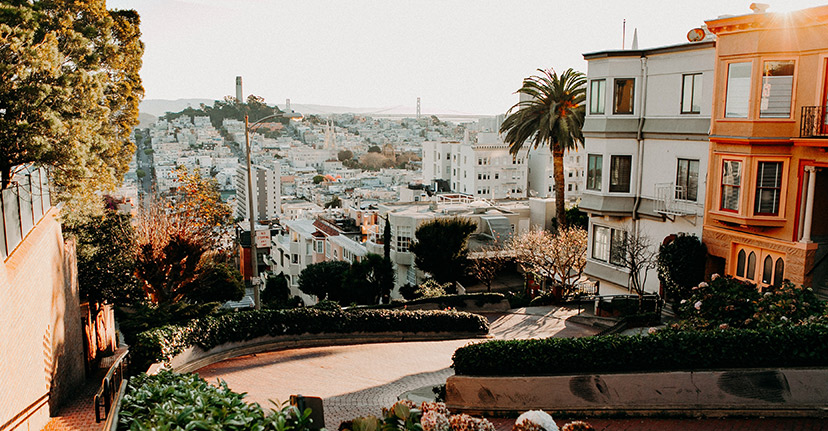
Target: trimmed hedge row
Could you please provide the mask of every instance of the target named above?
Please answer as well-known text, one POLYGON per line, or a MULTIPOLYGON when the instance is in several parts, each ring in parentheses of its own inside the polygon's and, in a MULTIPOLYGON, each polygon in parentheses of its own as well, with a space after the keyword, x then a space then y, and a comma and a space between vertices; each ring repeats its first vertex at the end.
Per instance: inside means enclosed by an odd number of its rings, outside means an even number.
POLYGON ((241 342, 264 336, 272 336, 329 333, 372 333, 395 332, 415 333, 442 332, 463 332, 486 334, 489 328, 487 320, 481 316, 462 312, 373 310, 333 311, 305 308, 298 309, 246 311, 196 319, 185 326, 165 326, 137 334, 135 344, 130 347, 135 363, 142 368, 154 362, 167 362, 190 346, 197 346, 205 350, 229 342, 241 342))
POLYGON ((464 307, 467 300, 474 300, 476 305, 479 307, 489 304, 497 304, 506 299, 506 296, 500 293, 483 292, 485 293, 457 294, 450 294, 433 297, 427 297, 410 300, 393 299, 390 304, 382 304, 366 306, 360 306, 361 309, 393 309, 411 305, 431 304, 435 304, 440 308, 448 308, 446 307, 459 308, 464 307))
POLYGON ((803 325, 760 330, 735 329, 704 331, 663 330, 647 336, 630 336, 616 335, 576 338, 555 338, 520 340, 499 340, 470 345, 458 349, 453 356, 453 367, 457 375, 484 376, 513 376, 611 372, 668 371, 737 368, 782 367, 828 366, 828 325, 803 325))

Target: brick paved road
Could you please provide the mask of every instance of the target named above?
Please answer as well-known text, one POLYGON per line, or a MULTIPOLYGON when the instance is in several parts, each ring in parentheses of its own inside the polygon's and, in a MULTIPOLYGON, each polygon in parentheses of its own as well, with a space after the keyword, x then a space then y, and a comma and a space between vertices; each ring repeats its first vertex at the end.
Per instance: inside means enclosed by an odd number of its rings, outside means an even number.
MULTIPOLYGON (((379 415, 381 407, 391 405, 402 392, 441 383, 454 372, 450 368, 451 356, 456 348, 474 341, 464 340, 453 341, 397 343, 300 349, 252 355, 228 360, 200 369, 199 374, 210 381, 221 378, 234 390, 248 392, 248 400, 268 404, 269 399, 287 400, 290 394, 299 394, 323 397, 326 426, 330 429, 336 429, 341 421, 368 414, 379 415)), ((599 430, 617 431, 678 430, 696 431, 721 430, 743 431, 754 430, 828 430, 823 421, 812 419, 711 419, 707 420, 687 419, 587 419, 599 430)), ((590 328, 563 321, 575 311, 547 307, 522 309, 510 314, 489 316, 492 324, 492 335, 496 338, 565 337, 591 335, 594 331, 590 328)), ((511 431, 513 420, 494 419, 499 431, 511 431)), ((567 421, 558 420, 561 426, 567 421)))

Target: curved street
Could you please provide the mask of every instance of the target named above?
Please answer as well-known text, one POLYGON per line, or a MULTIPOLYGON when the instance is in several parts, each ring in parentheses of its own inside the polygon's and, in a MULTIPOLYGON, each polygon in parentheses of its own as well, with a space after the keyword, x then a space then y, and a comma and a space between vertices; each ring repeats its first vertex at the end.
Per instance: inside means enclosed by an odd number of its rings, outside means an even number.
MULTIPOLYGON (((457 348, 482 339, 425 342, 385 343, 296 349, 250 355, 231 359, 202 368, 197 372, 211 383, 221 378, 236 392, 247 392, 249 401, 255 401, 264 406, 272 406, 269 400, 286 401, 291 394, 322 397, 327 429, 336 429, 341 421, 368 414, 379 415, 381 408, 390 406, 404 392, 444 382, 454 371, 450 368, 452 355, 457 348)), ((529 307, 506 313, 488 314, 491 325, 490 334, 495 338, 538 338, 554 336, 567 337, 593 335, 597 330, 564 320, 578 311, 555 307, 529 307)))
MULTIPOLYGON (((365 415, 381 415, 381 407, 389 407, 404 392, 444 382, 452 374, 451 357, 456 348, 478 340, 448 340, 450 341, 389 343, 295 349, 250 355, 231 359, 202 368, 197 372, 211 383, 222 378, 233 391, 248 393, 247 402, 257 402, 266 407, 272 407, 270 400, 284 402, 293 394, 322 397, 326 429, 336 430, 342 421, 365 415)), ((698 431, 721 430, 739 431, 780 430, 804 431, 828 429, 824 420, 812 418, 771 418, 681 419, 659 418, 614 418, 610 419, 586 419, 598 430, 621 431, 698 431)), ((588 336, 597 332, 593 328, 564 321, 578 311, 554 307, 531 307, 500 314, 489 314, 492 336, 497 339, 588 336)), ((514 419, 491 419, 498 431, 511 431, 514 419)), ((555 418, 560 427, 568 421, 555 418)))

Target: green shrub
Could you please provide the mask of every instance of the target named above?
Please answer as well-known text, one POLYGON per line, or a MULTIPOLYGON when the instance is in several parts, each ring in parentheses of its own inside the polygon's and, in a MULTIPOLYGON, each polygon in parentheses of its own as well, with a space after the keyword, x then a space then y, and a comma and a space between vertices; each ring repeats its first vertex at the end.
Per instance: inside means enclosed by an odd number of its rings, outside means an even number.
POLYGON ((406 284, 400 287, 399 290, 400 295, 406 300, 412 300, 418 298, 417 292, 418 286, 410 283, 406 283, 406 284))
POLYGON ((185 302, 155 305, 141 303, 131 307, 116 308, 116 314, 120 329, 124 336, 127 344, 133 345, 138 334, 152 329, 170 325, 184 325, 194 319, 198 319, 217 312, 221 304, 217 303, 197 304, 189 304, 185 302))
POLYGON ((459 294, 438 296, 436 297, 425 297, 408 301, 396 299, 392 300, 390 304, 383 304, 368 306, 362 306, 361 309, 396 309, 413 305, 434 304, 438 308, 443 309, 451 307, 461 310, 466 306, 466 301, 473 300, 476 307, 481 307, 487 304, 497 304, 507 297, 499 293, 486 293, 459 294))
POLYGON ((465 332, 484 334, 488 332, 488 322, 482 316, 460 312, 379 310, 327 311, 309 308, 298 309, 246 311, 193 320, 185 326, 165 326, 138 334, 130 349, 136 366, 144 368, 153 362, 168 361, 188 347, 197 346, 205 350, 230 342, 241 342, 264 336, 273 336, 330 333, 372 333, 395 332, 413 333, 432 332, 465 332))
POLYGON ((742 329, 695 331, 663 330, 647 336, 634 336, 614 335, 577 338, 556 338, 517 340, 499 340, 469 345, 458 349, 453 355, 453 367, 457 375, 495 376, 544 375, 583 373, 693 370, 731 368, 790 367, 828 366, 828 326, 812 324, 756 330, 742 329))
POLYGON ((679 316, 683 318, 683 326, 698 329, 714 329, 723 324, 736 328, 746 327, 750 325, 750 320, 756 312, 756 305, 760 295, 755 285, 730 277, 715 277, 708 283, 702 282, 691 290, 692 294, 688 299, 682 300, 678 308, 679 316))
POLYGON ((340 311, 343 309, 338 302, 334 301, 326 300, 322 300, 312 307, 319 310, 330 311, 340 311))
POLYGON ((248 404, 243 399, 244 395, 232 392, 223 381, 217 386, 210 385, 203 379, 194 374, 179 374, 163 369, 158 375, 141 374, 131 378, 119 412, 118 431, 152 429, 176 430, 207 429, 235 430, 276 429, 296 431, 309 431, 311 423, 310 416, 310 408, 301 413, 296 407, 288 406, 267 412, 257 403, 248 404))
POLYGON ((684 233, 679 233, 673 240, 660 246, 658 257, 658 278, 665 288, 666 300, 675 306, 682 300, 688 300, 692 294, 691 289, 703 281, 706 257, 706 248, 698 237, 684 233))

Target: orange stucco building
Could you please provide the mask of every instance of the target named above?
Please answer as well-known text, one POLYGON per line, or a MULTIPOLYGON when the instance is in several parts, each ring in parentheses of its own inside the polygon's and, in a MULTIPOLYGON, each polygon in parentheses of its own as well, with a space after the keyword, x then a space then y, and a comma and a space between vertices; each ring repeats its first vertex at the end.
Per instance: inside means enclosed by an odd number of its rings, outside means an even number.
POLYGON ((711 271, 723 273, 764 285, 775 285, 785 279, 826 291, 828 239, 828 123, 826 116, 828 101, 828 5, 789 13, 766 13, 760 4, 752 14, 706 21, 708 29, 717 36, 715 83, 711 124, 709 161, 703 239, 711 256, 711 271))

